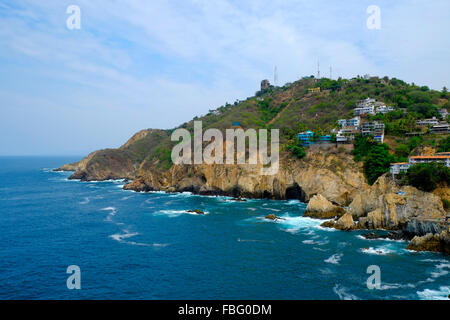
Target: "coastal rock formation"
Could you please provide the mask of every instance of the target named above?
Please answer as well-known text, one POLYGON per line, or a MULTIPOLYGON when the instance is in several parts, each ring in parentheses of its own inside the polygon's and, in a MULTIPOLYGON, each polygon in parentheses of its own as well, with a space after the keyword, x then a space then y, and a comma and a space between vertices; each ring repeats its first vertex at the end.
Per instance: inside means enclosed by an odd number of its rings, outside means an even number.
POLYGON ((319 194, 314 196, 309 202, 305 212, 304 212, 303 216, 321 219, 329 219, 337 216, 341 216, 345 214, 345 210, 342 208, 334 205, 323 196, 319 194))
POLYGON ((421 191, 411 186, 406 186, 400 189, 405 195, 398 195, 399 188, 387 175, 383 175, 375 182, 373 186, 356 195, 350 206, 354 218, 358 219, 360 228, 375 229, 379 228, 390 229, 397 229, 406 228, 407 224, 414 218, 424 221, 436 221, 445 219, 446 213, 440 198, 434 194, 421 191))
POLYGON ((408 245, 406 249, 417 251, 423 251, 442 252, 446 254, 450 254, 450 226, 439 234, 435 234, 429 233, 423 236, 415 236, 408 245))
MULTIPOLYGON (((343 161, 340 156, 332 155, 326 156, 319 153, 310 152, 305 160, 294 160, 284 153, 280 157, 280 167, 276 175, 261 175, 261 165, 217 165, 213 164, 189 165, 174 165, 168 170, 160 170, 154 164, 147 161, 140 165, 135 174, 137 178, 131 183, 125 186, 124 189, 139 191, 157 190, 183 192, 187 191, 203 195, 224 195, 236 198, 243 197, 248 198, 295 199, 305 202, 309 201, 314 195, 321 194, 327 201, 331 201, 339 205, 347 205, 359 191, 368 187, 362 174, 356 164, 352 163, 355 168, 348 167, 342 170, 336 167, 336 162, 343 161)), ((329 213, 333 216, 340 216, 345 213, 334 206, 335 213, 329 213)))
POLYGON ((341 230, 349 231, 354 229, 355 227, 354 221, 353 220, 352 215, 350 212, 346 212, 334 225, 334 228, 341 230))

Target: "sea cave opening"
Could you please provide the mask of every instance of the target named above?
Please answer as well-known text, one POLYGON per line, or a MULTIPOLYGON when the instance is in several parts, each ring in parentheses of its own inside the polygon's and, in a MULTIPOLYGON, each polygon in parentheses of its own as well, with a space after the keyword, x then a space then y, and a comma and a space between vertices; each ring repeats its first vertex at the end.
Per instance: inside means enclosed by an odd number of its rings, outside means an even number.
POLYGON ((306 200, 306 194, 302 189, 297 183, 295 183, 291 186, 287 187, 285 196, 287 200, 293 200, 293 199, 302 201, 303 202, 307 201, 306 200))

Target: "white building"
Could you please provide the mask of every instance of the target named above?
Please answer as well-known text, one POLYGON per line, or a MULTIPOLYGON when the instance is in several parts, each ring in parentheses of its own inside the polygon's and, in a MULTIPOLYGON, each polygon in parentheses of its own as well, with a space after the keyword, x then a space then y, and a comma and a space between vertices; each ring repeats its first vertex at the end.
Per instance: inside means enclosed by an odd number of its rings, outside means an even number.
POLYGON ((358 127, 344 127, 338 131, 336 135, 336 142, 339 143, 345 143, 351 141, 355 139, 355 135, 359 133, 358 127))
POLYGON ((441 115, 444 120, 446 120, 448 116, 448 114, 447 109, 443 108, 444 109, 439 109, 438 111, 440 115, 441 115))
POLYGON ((384 135, 385 124, 381 122, 375 121, 373 122, 364 122, 361 126, 361 131, 362 135, 373 135, 375 136, 384 135))
POLYGON ((433 156, 413 156, 409 158, 409 164, 412 165, 419 163, 424 163, 439 162, 444 164, 448 167, 450 167, 450 156, 442 155, 435 155, 433 156))
POLYGON ((365 115, 363 114, 368 114, 375 115, 375 108, 372 104, 371 106, 364 106, 358 107, 353 110, 353 114, 356 116, 365 115))
POLYGON ((374 140, 380 143, 383 143, 384 139, 384 134, 380 134, 382 135, 376 135, 374 136, 374 140))
POLYGON ((351 119, 342 119, 338 120, 338 124, 342 127, 359 127, 360 123, 360 117, 358 116, 351 119))
POLYGON ((419 126, 432 126, 437 125, 439 124, 439 120, 435 117, 434 117, 430 119, 417 120, 416 123, 419 126))
POLYGON ((389 106, 383 105, 376 108, 376 114, 383 113, 381 114, 386 114, 386 113, 394 111, 394 108, 389 106))
POLYGON ((450 126, 447 122, 444 122, 440 123, 431 127, 430 130, 431 133, 436 134, 445 134, 450 132, 450 126))
POLYGON ((394 175, 396 175, 400 173, 401 172, 407 172, 407 171, 412 165, 407 162, 404 162, 400 163, 392 163, 390 169, 390 173, 394 175))

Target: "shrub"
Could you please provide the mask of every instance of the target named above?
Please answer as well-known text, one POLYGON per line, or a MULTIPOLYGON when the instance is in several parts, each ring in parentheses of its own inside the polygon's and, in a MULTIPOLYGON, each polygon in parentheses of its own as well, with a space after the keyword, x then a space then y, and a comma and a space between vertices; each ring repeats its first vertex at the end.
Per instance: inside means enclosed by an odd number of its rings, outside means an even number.
POLYGON ((450 200, 446 199, 442 199, 443 205, 445 209, 449 209, 450 207, 450 200))
POLYGON ((297 158, 301 159, 305 157, 306 156, 306 152, 303 147, 295 145, 288 145, 287 149, 291 151, 297 158))

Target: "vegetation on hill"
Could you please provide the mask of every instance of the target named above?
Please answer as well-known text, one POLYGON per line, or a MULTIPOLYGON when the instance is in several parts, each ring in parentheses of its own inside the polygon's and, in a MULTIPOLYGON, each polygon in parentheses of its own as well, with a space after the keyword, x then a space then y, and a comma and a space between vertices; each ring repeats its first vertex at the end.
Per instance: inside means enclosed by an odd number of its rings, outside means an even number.
MULTIPOLYGON (((395 79, 373 77, 369 79, 359 77, 352 79, 316 79, 311 76, 280 87, 273 87, 257 92, 255 96, 231 104, 227 103, 220 107, 179 126, 188 130, 193 134, 194 120, 202 120, 203 129, 216 128, 223 132, 232 127, 232 123, 239 122, 242 129, 280 129, 281 150, 288 152, 297 158, 304 158, 307 151, 298 144, 297 133, 308 130, 314 131, 315 137, 330 133, 331 129, 337 127, 337 120, 352 117, 357 101, 370 97, 394 107, 394 111, 383 115, 367 116, 366 120, 380 120, 386 125, 385 136, 386 144, 379 144, 370 137, 365 138, 359 137, 354 146, 354 160, 363 162, 364 171, 369 183, 373 183, 378 176, 388 171, 390 162, 406 160, 408 156, 415 153, 424 145, 437 146, 439 151, 450 151, 450 137, 430 135, 426 130, 421 137, 411 137, 406 134, 418 132, 423 129, 416 126, 416 120, 434 116, 439 117, 438 108, 449 108, 449 94, 446 88, 441 91, 431 90, 427 87, 411 84, 395 79), (321 92, 311 93, 308 89, 320 87, 321 92)), ((170 136, 174 129, 168 130, 144 130, 118 150, 121 156, 130 160, 134 167, 167 169, 172 166, 170 154, 173 147, 177 142, 171 141, 170 136)), ((336 140, 332 135, 332 143, 336 140)), ((104 153, 100 153, 95 157, 99 157, 104 153)))
POLYGON ((388 145, 383 143, 381 144, 375 141, 372 136, 360 136, 362 135, 356 137, 354 145, 353 155, 356 162, 363 161, 364 167, 364 173, 369 184, 373 184, 379 176, 389 171, 390 164, 396 160, 395 156, 390 154, 388 145))
POLYGON ((450 181, 450 169, 444 165, 440 163, 425 163, 423 164, 416 164, 408 169, 407 173, 403 176, 402 182, 405 184, 411 185, 421 190, 429 192, 435 189, 440 185, 448 185, 450 181))

